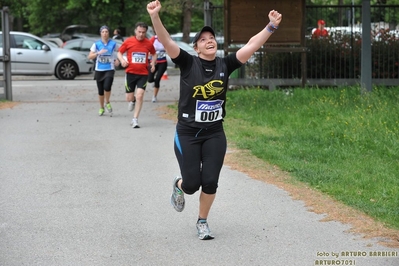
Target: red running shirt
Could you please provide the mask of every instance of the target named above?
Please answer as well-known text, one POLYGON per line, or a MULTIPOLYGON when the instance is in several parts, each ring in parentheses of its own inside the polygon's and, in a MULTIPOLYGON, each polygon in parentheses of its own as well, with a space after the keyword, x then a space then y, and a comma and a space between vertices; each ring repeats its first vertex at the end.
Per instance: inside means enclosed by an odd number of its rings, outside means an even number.
POLYGON ((156 53, 155 49, 152 43, 149 39, 145 38, 144 40, 140 41, 135 38, 137 37, 130 37, 123 42, 118 51, 123 54, 126 52, 127 56, 127 60, 129 64, 125 71, 126 73, 130 73, 140 75, 148 75, 148 65, 149 63, 148 58, 150 54, 153 55, 156 53))

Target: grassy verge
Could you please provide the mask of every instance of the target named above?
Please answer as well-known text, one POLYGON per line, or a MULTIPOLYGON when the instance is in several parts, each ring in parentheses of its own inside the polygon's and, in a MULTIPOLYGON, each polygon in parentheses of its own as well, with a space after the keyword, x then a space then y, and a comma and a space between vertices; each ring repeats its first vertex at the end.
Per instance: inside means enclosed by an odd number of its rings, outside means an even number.
POLYGON ((263 160, 276 165, 297 179, 322 192, 327 194, 349 206, 356 208, 395 229, 399 229, 399 90, 383 88, 379 89, 374 88, 373 93, 361 94, 359 88, 352 87, 343 89, 297 89, 290 91, 277 90, 272 92, 258 89, 232 91, 228 93, 227 114, 225 125, 227 136, 238 148, 250 150, 252 154, 263 160))

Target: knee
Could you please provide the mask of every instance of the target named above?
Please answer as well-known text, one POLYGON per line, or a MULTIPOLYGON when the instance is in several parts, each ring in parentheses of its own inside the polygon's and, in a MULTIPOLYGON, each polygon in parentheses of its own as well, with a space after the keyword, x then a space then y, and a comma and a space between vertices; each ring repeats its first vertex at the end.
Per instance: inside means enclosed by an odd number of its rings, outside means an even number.
POLYGON ((200 187, 200 186, 199 182, 198 184, 186 182, 185 183, 183 178, 183 183, 182 181, 181 187, 185 194, 191 195, 198 191, 200 187))
POLYGON ((143 101, 143 98, 144 94, 142 93, 136 93, 136 95, 135 96, 137 101, 143 101))
POLYGON ((183 190, 185 193, 190 195, 193 194, 199 190, 201 185, 199 176, 197 177, 194 175, 181 175, 183 176, 183 180, 181 186, 183 190), (189 176, 189 178, 184 178, 184 176, 189 176))
POLYGON ((218 186, 218 184, 216 183, 211 183, 209 184, 203 184, 202 187, 202 192, 204 192, 206 194, 215 194, 217 190, 218 186))

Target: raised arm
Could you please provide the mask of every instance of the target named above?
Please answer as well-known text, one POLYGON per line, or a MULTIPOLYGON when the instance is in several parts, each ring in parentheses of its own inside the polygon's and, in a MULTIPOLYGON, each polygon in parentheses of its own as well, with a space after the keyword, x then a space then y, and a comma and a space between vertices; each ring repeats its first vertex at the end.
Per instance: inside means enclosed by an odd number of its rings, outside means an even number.
POLYGON ((242 63, 244 63, 264 44, 278 27, 282 19, 282 15, 273 9, 268 15, 270 21, 264 29, 257 34, 252 37, 243 47, 238 50, 236 55, 238 60, 242 63))
POLYGON ((154 28, 159 40, 163 45, 164 46, 167 53, 172 59, 176 58, 179 54, 180 53, 180 49, 178 45, 171 39, 170 35, 167 31, 162 22, 159 16, 159 12, 161 8, 161 3, 157 0, 158 1, 153 1, 147 4, 147 10, 151 18, 152 24, 154 28))

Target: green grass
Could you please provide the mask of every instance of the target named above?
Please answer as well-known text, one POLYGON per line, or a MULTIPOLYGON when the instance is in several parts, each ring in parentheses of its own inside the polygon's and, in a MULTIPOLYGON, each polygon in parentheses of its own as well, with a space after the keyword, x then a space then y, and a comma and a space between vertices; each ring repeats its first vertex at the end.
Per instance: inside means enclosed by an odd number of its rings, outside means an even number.
POLYGON ((399 88, 374 88, 372 93, 361 93, 359 87, 348 88, 312 89, 277 90, 271 91, 256 89, 245 89, 228 92, 228 99, 226 105, 227 115, 225 121, 225 127, 228 140, 234 142, 238 148, 251 150, 252 154, 263 160, 276 165, 296 179, 333 197, 349 206, 356 208, 384 223, 392 228, 399 229, 399 88))

